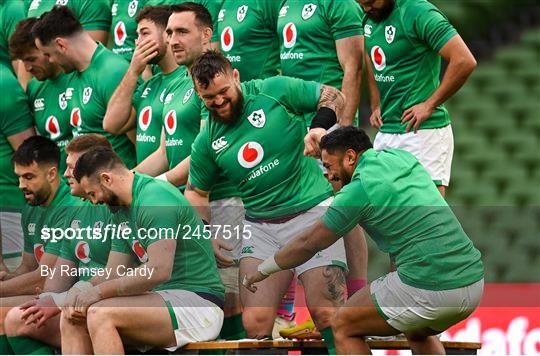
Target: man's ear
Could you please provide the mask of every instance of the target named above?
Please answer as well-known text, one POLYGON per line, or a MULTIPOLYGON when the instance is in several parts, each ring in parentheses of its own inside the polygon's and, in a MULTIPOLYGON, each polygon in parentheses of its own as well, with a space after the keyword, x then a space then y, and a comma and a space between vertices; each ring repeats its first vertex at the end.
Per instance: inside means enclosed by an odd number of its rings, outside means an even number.
POLYGON ((52 182, 54 180, 58 177, 58 167, 54 166, 51 166, 47 171, 47 178, 48 182, 52 182))
POLYGON ((68 42, 65 38, 59 37, 58 37, 54 39, 54 42, 58 50, 59 50, 63 53, 65 53, 67 50, 68 46, 68 42))
POLYGON ((357 156, 356 152, 354 150, 350 149, 348 149, 345 153, 346 163, 351 166, 355 165, 356 164, 357 156))
POLYGON ((203 43, 205 44, 209 44, 211 40, 213 34, 213 30, 209 27, 205 27, 202 31, 203 43))
POLYGON ((235 68, 234 70, 233 68, 232 75, 233 73, 233 78, 236 84, 239 85, 240 83, 240 72, 235 68))
POLYGON ((100 183, 105 186, 108 187, 110 187, 113 183, 113 175, 108 172, 101 172, 99 177, 100 179, 100 183))

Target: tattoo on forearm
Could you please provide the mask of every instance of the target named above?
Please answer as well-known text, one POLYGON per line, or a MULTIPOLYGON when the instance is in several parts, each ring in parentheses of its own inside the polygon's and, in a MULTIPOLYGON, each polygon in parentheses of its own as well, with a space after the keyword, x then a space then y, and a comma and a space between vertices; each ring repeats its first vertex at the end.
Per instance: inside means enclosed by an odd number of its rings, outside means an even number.
POLYGON ((342 92, 335 88, 330 86, 325 85, 321 85, 320 92, 320 99, 317 108, 326 107, 332 109, 337 114, 341 112, 345 106, 345 97, 342 92))
POLYGON ((323 276, 325 280, 327 287, 327 291, 330 298, 334 301, 336 306, 340 306, 344 304, 345 300, 346 279, 344 270, 340 267, 334 266, 326 266, 323 272, 323 276))

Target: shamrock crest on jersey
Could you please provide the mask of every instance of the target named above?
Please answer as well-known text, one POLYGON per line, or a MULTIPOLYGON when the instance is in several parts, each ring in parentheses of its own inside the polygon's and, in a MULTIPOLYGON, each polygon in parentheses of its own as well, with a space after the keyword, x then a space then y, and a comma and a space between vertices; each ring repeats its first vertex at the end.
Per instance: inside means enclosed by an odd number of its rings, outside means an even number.
POLYGON ((238 22, 242 22, 244 20, 248 10, 248 6, 247 5, 243 5, 239 7, 237 11, 237 20, 238 22))
POLYGON ((312 17, 315 12, 316 8, 317 10, 317 5, 313 4, 314 3, 310 3, 303 6, 301 17, 302 15, 302 19, 307 20, 312 17))
POLYGON ((184 104, 188 103, 187 102, 191 97, 194 91, 194 89, 192 88, 190 89, 186 92, 184 96, 183 101, 182 103, 184 104))
POLYGON ((128 6, 128 15, 131 17, 135 16, 135 15, 137 11, 138 4, 138 0, 134 0, 130 2, 128 6))
POLYGON ((83 96, 82 100, 83 104, 87 104, 90 100, 93 90, 91 87, 85 87, 83 91, 83 96))
POLYGON ((391 44, 393 41, 395 37, 396 28, 394 26, 390 25, 386 26, 385 27, 385 38, 388 44, 391 44))
POLYGON ((265 125, 266 119, 263 109, 260 109, 253 112, 253 113, 248 116, 248 120, 253 126, 257 128, 261 128, 265 125))

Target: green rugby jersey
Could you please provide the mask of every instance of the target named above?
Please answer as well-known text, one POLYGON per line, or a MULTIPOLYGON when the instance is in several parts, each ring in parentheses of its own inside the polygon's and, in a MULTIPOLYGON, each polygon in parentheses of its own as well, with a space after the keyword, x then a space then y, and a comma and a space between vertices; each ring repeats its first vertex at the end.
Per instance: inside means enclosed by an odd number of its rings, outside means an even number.
POLYGON ((129 209, 122 210, 116 214, 115 219, 120 223, 128 223, 133 230, 133 239, 125 241, 141 263, 145 263, 148 259, 147 250, 155 242, 161 239, 157 238, 150 238, 152 231, 158 231, 163 228, 170 229, 172 233, 164 233, 161 238, 173 238, 177 241, 172 274, 170 279, 153 290, 180 289, 195 292, 210 293, 222 299, 224 298, 224 287, 221 281, 214 256, 211 242, 204 233, 204 225, 193 208, 177 188, 166 182, 136 173, 132 187, 133 197, 129 209))
POLYGON ((380 151, 369 149, 361 155, 351 181, 338 192, 330 207, 322 218, 323 223, 338 236, 343 236, 359 223, 383 252, 389 253, 395 261, 400 279, 405 283, 414 287, 430 290, 446 290, 467 286, 483 278, 484 270, 480 252, 475 248, 452 211, 433 183, 428 173, 413 155, 401 149, 391 149, 380 151))
POLYGON ((71 108, 70 115, 70 123, 75 128, 74 135, 90 133, 96 133, 104 135, 111 143, 115 151, 129 168, 136 166, 135 147, 125 134, 119 135, 110 134, 103 129, 103 120, 107 107, 108 101, 122 79, 129 66, 128 62, 119 56, 114 54, 100 43, 93 55, 89 66, 82 72, 75 72, 71 82, 74 91, 72 100, 67 106, 71 108))
MULTIPOLYGON (((111 239, 106 229, 108 223, 111 227, 113 223, 111 213, 106 205, 93 205, 88 201, 83 201, 79 198, 79 205, 73 213, 73 217, 70 222, 69 226, 77 232, 76 239, 63 239, 59 256, 76 264, 79 269, 101 269, 106 266, 111 248, 111 239)), ((79 280, 87 280, 91 279, 92 275, 82 273, 79 280)))
POLYGON ((70 124, 70 113, 68 109, 68 103, 71 99, 73 94, 73 87, 69 84, 73 74, 65 74, 61 73, 57 78, 41 81, 34 78, 28 83, 27 92, 29 102, 33 112, 35 127, 39 134, 52 140, 59 146, 61 154, 59 169, 61 176, 66 168, 66 156, 65 148, 68 143, 73 137, 72 127, 70 124))
POLYGON ((314 81, 341 89, 343 77, 343 71, 339 62, 335 42, 337 40, 362 34, 362 11, 359 5, 353 0, 286 0, 280 10, 277 25, 277 32, 280 42, 280 52, 281 66, 283 75, 314 81))
POLYGON ((0 81, 2 85, 2 91, 9 94, 0 95, 0 211, 12 210, 19 211, 26 204, 22 193, 18 187, 18 179, 14 172, 14 168, 11 159, 14 151, 7 138, 33 127, 32 117, 28 103, 28 98, 11 70, 11 64, 8 66, 0 64, 0 81))
POLYGON ((171 73, 165 74, 161 72, 154 75, 147 81, 139 85, 132 98, 132 102, 137 114, 136 153, 137 151, 137 163, 141 162, 152 153, 158 149, 160 145, 163 117, 163 108, 166 95, 174 84, 179 75, 184 75, 185 68, 179 67, 171 73))
MULTIPOLYGON (((425 0, 396 0, 395 8, 387 19, 378 23, 364 17, 365 50, 370 57, 380 97, 381 112, 383 124, 379 131, 387 133, 404 133, 407 123, 401 125, 401 118, 404 111, 416 104, 423 102, 430 97, 439 85, 441 59, 438 53, 445 44, 457 33, 444 15, 433 5, 425 0)), ((420 125, 420 129, 427 129, 445 127, 451 122, 447 109, 441 104, 433 112, 432 116, 420 125)))
POLYGON ((5 65, 13 74, 13 70, 9 53, 9 39, 13 33, 18 22, 26 17, 23 2, 19 0, 0 0, 0 65, 5 65))
POLYGON ((217 21, 217 32, 220 37, 221 50, 231 63, 240 73, 241 81, 248 81, 254 79, 262 79, 277 75, 279 70, 279 41, 276 30, 277 18, 283 0, 228 0, 223 2, 217 21))
POLYGON ((147 0, 112 0, 111 14, 112 18, 110 30, 110 35, 112 46, 112 52, 121 56, 130 62, 135 48, 135 41, 137 37, 136 28, 137 30, 136 16, 141 9, 145 7, 147 0))
POLYGON ((68 6, 79 20, 84 29, 88 31, 95 31, 99 30, 104 31, 108 31, 111 23, 110 5, 109 0, 24 0, 26 15, 26 17, 38 17, 47 11, 49 11, 56 5, 68 6))
POLYGON ((306 133, 304 113, 315 112, 320 96, 320 84, 287 77, 274 77, 263 80, 257 80, 241 83, 244 97, 244 106, 241 116, 235 124, 230 125, 218 122, 210 118, 193 145, 191 157, 190 180, 199 189, 210 191, 221 173, 237 188, 243 201, 248 216, 255 218, 266 218, 279 217, 297 213, 312 208, 333 194, 331 186, 324 177, 315 158, 303 156, 303 140, 306 133))
POLYGON ((65 230, 71 226, 72 217, 74 208, 80 205, 79 200, 71 195, 69 187, 65 181, 61 180, 53 199, 48 206, 33 206, 27 205, 23 208, 21 220, 21 224, 24 237, 24 252, 33 254, 38 264, 44 252, 59 256, 63 240, 52 241, 53 232, 47 229, 56 228, 65 230))

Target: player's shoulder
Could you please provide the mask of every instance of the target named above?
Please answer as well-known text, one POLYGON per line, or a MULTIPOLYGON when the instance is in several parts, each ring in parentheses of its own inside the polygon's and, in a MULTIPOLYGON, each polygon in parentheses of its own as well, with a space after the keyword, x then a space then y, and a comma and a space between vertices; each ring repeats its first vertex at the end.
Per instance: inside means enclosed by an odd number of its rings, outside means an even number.
POLYGON ((28 83, 27 86, 26 93, 29 99, 30 99, 34 98, 38 91, 45 85, 45 81, 41 81, 37 80, 34 76, 28 83))
POLYGON ((436 6, 426 0, 403 0, 399 2, 399 9, 402 17, 406 20, 406 19, 413 20, 419 16, 424 15, 430 11, 435 10, 439 11, 436 6))
POLYGON ((96 55, 96 67, 106 70, 108 73, 123 69, 129 67, 129 62, 123 57, 111 51, 111 50, 100 44, 99 44, 97 49, 98 53, 96 55))
POLYGON ((149 206, 170 205, 167 203, 178 202, 181 194, 176 187, 167 182, 142 174, 137 174, 135 193, 142 206, 143 205, 149 206))

